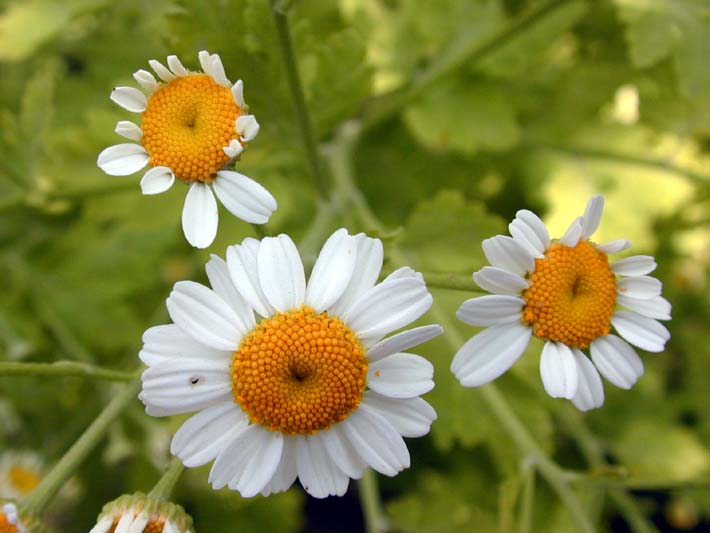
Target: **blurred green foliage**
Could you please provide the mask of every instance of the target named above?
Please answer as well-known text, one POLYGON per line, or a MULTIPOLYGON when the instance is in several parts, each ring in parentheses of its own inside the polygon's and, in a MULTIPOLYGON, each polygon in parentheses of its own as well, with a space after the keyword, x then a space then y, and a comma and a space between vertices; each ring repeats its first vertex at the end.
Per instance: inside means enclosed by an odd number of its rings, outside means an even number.
MULTIPOLYGON (((530 208, 545 216, 557 236, 595 192, 606 194, 607 208, 599 240, 632 237, 636 252, 656 255, 665 295, 673 304, 672 339, 662 354, 642 354, 647 372, 632 391, 619 391, 607 383, 604 408, 581 416, 570 404, 546 397, 538 376, 539 345, 535 344, 498 386, 544 450, 563 467, 589 474, 574 486, 597 518, 600 530, 626 530, 623 512, 600 487, 629 485, 644 515, 667 528, 691 528, 710 521, 708 449, 710 434, 708 261, 710 257, 710 4, 704 0, 338 0, 286 2, 306 101, 320 141, 331 147, 345 122, 364 126, 351 160, 357 187, 387 229, 384 248, 398 247, 409 264, 422 271, 468 275, 484 263, 479 241, 502 231, 517 209, 530 208), (591 442, 602 451, 602 469, 585 453, 591 442)), ((203 268, 209 252, 190 249, 179 230, 183 187, 156 197, 141 196, 137 177, 107 177, 95 165, 98 152, 119 139, 112 131, 116 121, 131 118, 107 99, 112 86, 132 84, 131 73, 174 52, 193 70, 201 48, 221 54, 229 78, 245 80, 245 96, 263 129, 239 162, 239 170, 264 184, 280 202, 267 230, 288 233, 313 245, 339 226, 368 231, 345 190, 339 209, 323 224, 295 120, 268 0, 102 0, 7 0, 0 10, 0 361, 79 360, 118 369, 135 369, 143 330, 167 320, 163 302, 175 280, 206 280, 203 268)), ((428 396, 440 416, 428 438, 411 443, 413 468, 396 478, 380 480, 394 526, 413 532, 510 530, 530 498, 532 531, 571 531, 569 517, 542 479, 531 485, 524 459, 476 390, 462 389, 450 373, 451 345, 439 338, 419 350, 435 364, 437 388, 428 396)), ((48 520, 59 531, 87 531, 104 503, 125 492, 149 490, 167 460, 169 438, 182 420, 148 418, 137 401, 77 474, 82 499, 49 511, 48 520)), ((0 449, 39 449, 50 464, 56 461, 113 394, 113 386, 76 379, 0 377, 0 449)), ((297 487, 280 496, 245 501, 232 491, 212 492, 202 469, 186 474, 175 497, 194 515, 198 532, 318 530, 318 519, 297 487)), ((470 293, 433 288, 436 304, 422 322, 441 322, 464 340, 474 332, 454 319, 455 310, 470 293)), ((209 251, 223 255, 226 246, 252 234, 252 228, 221 210, 219 235, 209 251)), ((356 531, 358 522, 345 521, 339 531, 356 531)))

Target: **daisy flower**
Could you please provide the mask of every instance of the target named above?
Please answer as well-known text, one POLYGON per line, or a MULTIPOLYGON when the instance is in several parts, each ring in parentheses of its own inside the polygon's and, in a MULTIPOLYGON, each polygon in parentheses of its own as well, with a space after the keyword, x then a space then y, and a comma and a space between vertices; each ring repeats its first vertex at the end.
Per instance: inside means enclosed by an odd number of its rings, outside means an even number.
POLYGON ((35 516, 19 510, 17 504, 13 501, 0 499, 0 533, 46 533, 47 530, 43 527, 39 519, 35 516))
POLYGON ((437 414, 420 396, 433 388, 433 367, 426 359, 405 351, 443 332, 439 325, 417 327, 383 338, 388 334, 409 324, 427 311, 433 301, 420 274, 404 266, 376 284, 383 262, 382 242, 360 234, 351 236, 342 228, 326 240, 306 284, 303 265, 293 241, 286 234, 257 240, 249 238, 228 248, 226 262, 214 255, 205 267, 212 289, 190 281, 177 282, 166 303, 173 324, 154 327, 145 332, 140 359, 150 367, 142 375, 143 387, 140 396, 151 416, 162 416, 197 411, 175 434, 170 450, 190 468, 214 461, 208 479, 215 490, 226 486, 248 497, 286 491, 298 477, 305 491, 318 498, 346 493, 350 478, 359 479, 367 466, 389 477, 410 466, 410 457, 403 437, 425 436, 437 414))
POLYGON ((194 533, 192 519, 179 505, 139 493, 124 495, 105 505, 97 520, 97 524, 88 533, 194 533))
POLYGON ((38 484, 42 476, 43 462, 40 456, 31 452, 25 452, 7 451, 0 454, 0 497, 9 498, 18 500, 28 495, 38 484))
POLYGON ((475 282, 483 289, 494 294, 466 300, 457 312, 458 318, 467 324, 487 327, 462 345, 452 361, 451 370, 465 387, 476 387, 492 381, 508 370, 526 349, 533 335, 545 341, 540 362, 540 370, 544 388, 550 396, 570 399, 578 409, 587 410, 601 406, 605 400, 600 374, 617 387, 629 389, 643 373, 643 363, 630 344, 650 352, 661 352, 671 335, 657 319, 670 320, 671 305, 661 294, 662 282, 647 275, 657 267, 652 256, 631 256, 609 264, 608 255, 630 248, 629 241, 622 239, 598 245, 589 240, 600 223, 604 201, 603 196, 595 196, 589 202, 583 216, 576 219, 559 241, 551 241, 545 225, 533 212, 520 210, 508 228, 512 236, 497 236, 483 241, 482 247, 490 264, 473 274, 475 282), (611 333, 612 325, 618 335, 611 333), (581 350, 588 350, 591 358, 581 350))
POLYGON ((111 100, 130 112, 141 113, 141 126, 129 121, 118 121, 115 132, 131 141, 106 148, 98 156, 97 165, 108 174, 118 176, 129 175, 149 166, 140 183, 143 194, 151 195, 167 191, 177 179, 189 185, 182 214, 182 226, 188 243, 198 248, 208 247, 215 239, 218 223, 218 213, 215 195, 232 214, 250 223, 264 224, 278 207, 275 199, 265 188, 250 178, 225 168, 239 156, 245 147, 258 133, 259 125, 253 115, 247 114, 248 109, 243 96, 243 83, 239 79, 233 86, 227 78, 219 55, 201 51, 197 56, 204 72, 192 72, 186 69, 175 55, 167 56, 168 68, 154 59, 148 62, 161 81, 145 70, 139 70, 132 75, 148 95, 133 87, 115 87, 110 95, 111 100))

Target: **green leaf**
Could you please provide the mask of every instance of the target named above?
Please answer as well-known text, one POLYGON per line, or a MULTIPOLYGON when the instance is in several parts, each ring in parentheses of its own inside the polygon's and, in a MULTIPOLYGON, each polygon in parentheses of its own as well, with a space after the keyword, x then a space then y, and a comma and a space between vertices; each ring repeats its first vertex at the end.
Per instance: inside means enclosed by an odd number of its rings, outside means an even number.
POLYGON ((404 112, 404 121, 421 144, 433 150, 453 150, 470 156, 480 150, 500 151, 512 148, 519 140, 521 132, 517 122, 515 110, 510 100, 505 94, 505 88, 495 83, 459 77, 445 81, 433 88, 415 104, 404 112))

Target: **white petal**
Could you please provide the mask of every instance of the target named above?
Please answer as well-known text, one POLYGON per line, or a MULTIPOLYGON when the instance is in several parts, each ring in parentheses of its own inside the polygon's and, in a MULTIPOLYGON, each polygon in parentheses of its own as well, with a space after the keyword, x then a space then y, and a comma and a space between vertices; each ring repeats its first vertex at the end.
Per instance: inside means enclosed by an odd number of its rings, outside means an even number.
POLYGON ((518 295, 523 291, 529 287, 528 281, 521 277, 501 269, 489 266, 486 266, 473 274, 474 281, 483 289, 494 294, 511 295, 518 295))
POLYGON ((507 271, 522 277, 527 273, 535 270, 535 262, 532 254, 517 241, 510 237, 500 235, 492 238, 486 239, 482 242, 482 247, 485 255, 491 265, 507 271))
POLYGON ((617 253, 627 249, 631 247, 631 242, 625 239, 620 239, 597 245, 597 249, 603 253, 608 254, 617 253))
POLYGON ((212 192, 206 184, 194 181, 187 193, 182 214, 182 226, 186 238, 191 245, 197 248, 206 248, 213 242, 217 232, 218 222, 218 215, 217 204, 212 192))
POLYGON ((139 126, 129 121, 118 121, 114 130, 114 131, 123 137, 136 142, 140 142, 142 138, 142 131, 139 126))
POLYGON ((163 527, 162 533, 181 533, 181 532, 175 524, 169 520, 166 520, 163 527))
POLYGON ((582 219, 580 217, 573 222, 560 240, 561 244, 568 247, 575 247, 578 243, 583 233, 582 219))
POLYGON ((147 108, 147 100, 145 95, 138 89, 131 87, 116 87, 111 91, 110 99, 123 108, 131 112, 142 113, 147 108))
POLYGON ((161 63, 156 60, 152 59, 148 62, 151 67, 156 73, 163 81, 168 82, 175 80, 177 77, 161 63))
POLYGON ((213 185, 216 195, 222 203, 232 214, 249 223, 263 224, 267 222, 272 214, 277 208, 277 203, 273 196, 261 185, 248 177, 233 171, 219 171, 213 185))
POLYGON ((331 459, 320 435, 316 434, 311 436, 301 436, 297 438, 296 453, 298 477, 305 491, 317 498, 323 498, 333 495, 342 496, 347 490, 349 479, 335 464, 331 459))
POLYGON ((144 345, 138 356, 145 364, 149 366, 187 358, 200 360, 211 359, 218 359, 229 360, 234 350, 218 350, 207 346, 194 340, 174 324, 151 327, 145 331, 142 338, 144 345))
POLYGON ((321 250, 313 268, 306 291, 305 303, 314 309, 316 313, 321 313, 331 306, 339 299, 350 282, 356 263, 357 242, 346 230, 341 228, 332 234, 326 242, 321 250))
POLYGON ((235 139, 232 139, 227 147, 223 147, 223 150, 226 155, 231 158, 235 158, 240 155, 243 151, 243 147, 239 140, 235 139))
POLYGON ((395 353, 404 351, 423 343, 441 334, 444 330, 440 325, 436 324, 417 327, 404 331, 382 340, 372 346, 368 351, 366 356, 370 362, 374 362, 395 353))
POLYGON ((179 77, 185 77, 189 75, 189 73, 176 55, 169 55, 167 58, 168 67, 169 67, 173 74, 179 77))
POLYGON ((382 396, 372 391, 366 391, 363 397, 362 403, 373 409, 386 419, 403 437, 420 437, 428 433, 432 424, 437 418, 436 412, 426 401, 420 398, 395 399, 382 396))
POLYGON ((355 479, 360 479, 367 465, 362 459, 348 439, 341 424, 332 425, 328 430, 319 433, 323 440, 323 443, 331 459, 340 470, 349 477, 355 479))
POLYGON ((207 287, 191 281, 182 281, 176 283, 166 303, 171 319, 186 333, 199 342, 220 350, 235 350, 239 345, 243 336, 246 332, 238 315, 225 301, 207 287))
POLYGON ((612 317, 612 324, 625 340, 640 348, 650 352, 658 352, 663 351, 665 344, 670 337, 669 331, 660 323, 654 319, 648 318, 633 312, 625 311, 616 311, 612 317))
POLYGON ((541 257, 547 249, 550 243, 550 238, 546 227, 540 218, 534 213, 528 210, 521 210, 516 213, 516 217, 509 225, 509 230, 511 235, 522 244, 527 244, 534 256, 535 257, 541 257))
POLYGON ((128 533, 130 527, 133 522, 134 517, 133 513, 129 511, 122 515, 115 529, 115 533, 128 533))
POLYGON ((133 73, 134 79, 147 91, 152 94, 156 91, 158 87, 158 83, 153 75, 149 72, 145 70, 141 69, 133 73))
POLYGON ((586 207, 585 212, 582 218, 582 227, 583 229, 582 236, 588 239, 597 229, 601 220, 604 204, 604 199, 602 195, 597 195, 590 199, 586 207))
POLYGON ((609 335, 595 339, 590 346, 591 358, 598 371, 609 381, 618 387, 629 390, 644 372, 644 365, 637 353, 622 339, 614 335, 609 335))
POLYGON ((653 256, 638 255, 636 256, 631 256, 617 261, 611 265, 611 270, 616 274, 624 276, 638 276, 645 275, 653 271, 658 266, 653 256))
POLYGON ((163 166, 158 166, 152 168, 146 172, 140 182, 142 192, 146 195, 152 195, 161 193, 167 191, 173 184, 175 180, 175 176, 170 168, 163 166))
POLYGON ((232 385, 229 361, 184 359, 178 361, 160 364, 152 366, 142 373, 142 390, 139 396, 146 406, 153 406, 170 410, 174 413, 195 411, 221 402, 230 401, 232 385))
POLYGON ((341 318, 355 333, 361 339, 378 339, 384 335, 407 325, 417 319, 428 310, 432 303, 432 297, 428 292, 424 283, 421 279, 414 277, 387 279, 369 290, 359 298, 341 318))
POLYGON ((410 457, 406 445, 398 431, 382 416, 369 406, 361 404, 359 408, 355 411, 341 424, 344 431, 354 448, 365 462, 376 471, 391 477, 410 466, 410 457))
POLYGON ((520 323, 512 323, 493 326, 482 331, 470 339, 458 350, 451 364, 451 370, 465 387, 473 387, 485 384, 497 378, 509 369, 522 354, 528 345, 532 334, 532 329, 520 323))
POLYGON ((383 281, 390 280, 406 278, 415 278, 421 281, 424 281, 423 275, 410 267, 406 266, 399 268, 388 275, 383 281))
POLYGON ((98 155, 97 164, 106 174, 117 176, 124 176, 132 174, 142 169, 148 164, 149 158, 148 154, 142 146, 131 143, 123 143, 106 148, 98 155))
POLYGON ((661 296, 645 299, 637 299, 621 294, 617 296, 617 304, 626 307, 630 310, 650 318, 662 320, 671 320, 671 306, 670 302, 661 296))
POLYGON ((210 74, 215 80, 218 84, 231 89, 231 83, 227 77, 226 78, 225 70, 220 57, 218 54, 212 54, 209 59, 210 65, 210 74))
POLYGON ((226 262, 216 255, 212 254, 210 259, 205 267, 207 275, 214 292, 226 302, 234 311, 240 322, 240 329, 245 332, 251 331, 255 326, 255 318, 252 310, 233 284, 230 276, 228 267, 226 262))
POLYGON ((573 352, 578 368, 578 385, 577 392, 571 401, 580 410, 585 411, 600 407, 604 402, 604 392, 602 382, 598 372, 591 361, 579 350, 573 348, 573 352))
POLYGON ((262 242, 252 238, 247 238, 239 245, 233 245, 227 248, 227 263, 232 281, 240 293, 254 310, 263 317, 273 316, 274 309, 266 298, 262 290, 258 275, 257 262, 258 252, 262 242))
POLYGON ((578 370, 574 355, 570 349, 562 343, 557 343, 549 341, 544 345, 540 361, 540 372, 544 387, 547 393, 554 398, 562 398, 571 399, 576 395, 578 384, 578 370))
POLYGON ((433 375, 433 365, 423 357, 414 354, 402 353, 394 353, 369 365, 367 375, 367 383, 369 388, 385 396, 396 398, 410 398, 422 395, 434 388, 433 375))
POLYGON ((620 295, 625 295, 631 298, 644 299, 654 298, 661 295, 662 288, 662 284, 658 279, 647 276, 635 276, 633 277, 626 277, 619 280, 617 286, 617 290, 620 295))
POLYGON ((113 524, 113 517, 105 517, 100 519, 98 523, 88 532, 90 533, 107 533, 111 528, 113 524))
POLYGON ((211 66, 210 59, 210 55, 208 51, 203 50, 198 53, 198 59, 200 63, 203 72, 210 75, 211 66))
POLYGON ((303 304, 305 295, 305 276, 303 266, 297 248, 289 236, 282 234, 276 237, 268 237, 263 239, 258 252, 257 265, 260 283, 264 294, 272 306, 280 312, 286 312, 294 309, 303 304))
POLYGON ((524 303, 522 299, 514 296, 500 295, 487 295, 481 297, 473 298, 465 301, 457 311, 456 316, 463 322, 470 325, 479 326, 488 326, 513 322, 521 320, 522 310, 524 303))
POLYGON ((203 465, 214 459, 248 424, 248 416, 230 400, 199 412, 184 422, 175 434, 170 444, 170 452, 179 458, 188 467, 194 467, 203 465))
POLYGON ((209 476, 209 481, 214 489, 223 488, 227 483, 230 489, 239 491, 242 497, 248 498, 257 495, 269 482, 274 475, 280 463, 283 447, 283 437, 280 433, 267 430, 258 425, 250 425, 235 438, 218 456, 214 463, 209 476))
POLYGON ((295 481, 297 477, 296 451, 297 437, 291 436, 283 436, 284 441, 281 459, 279 464, 273 477, 261 492, 261 496, 268 496, 271 494, 286 491, 295 481))
POLYGON ((233 85, 231 89, 234 100, 237 105, 240 109, 244 109, 246 107, 244 98, 243 93, 243 83, 241 79, 233 85))
POLYGON ((151 517, 146 513, 142 513, 137 516, 132 524, 128 530, 128 533, 143 533, 145 527, 148 523, 151 517))
POLYGON ((341 316, 368 290, 374 286, 380 273, 383 262, 383 249, 382 242, 378 239, 369 238, 365 234, 361 233, 354 236, 356 243, 356 261, 354 271, 355 275, 352 276, 348 285, 339 299, 328 311, 331 316, 341 316))
POLYGON ((254 115, 241 115, 236 119, 235 126, 237 133, 239 133, 242 141, 248 142, 254 139, 260 130, 260 126, 254 115))

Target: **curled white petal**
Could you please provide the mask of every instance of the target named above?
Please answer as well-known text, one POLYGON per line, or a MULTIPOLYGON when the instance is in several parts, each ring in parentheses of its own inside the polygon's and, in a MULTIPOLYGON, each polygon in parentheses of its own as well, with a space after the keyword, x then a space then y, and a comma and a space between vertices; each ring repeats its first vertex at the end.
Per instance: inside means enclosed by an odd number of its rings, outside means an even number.
POLYGON ((124 176, 132 174, 142 169, 148 164, 149 156, 145 149, 139 145, 131 143, 124 143, 105 148, 99 155, 97 159, 97 164, 106 174, 117 176, 124 176))
POLYGON ((142 113, 147 108, 147 100, 144 94, 139 90, 132 87, 116 87, 111 91, 110 99, 123 108, 131 112, 142 113))
POLYGON ((616 239, 618 240, 611 241, 598 245, 597 248, 600 251, 606 254, 618 253, 631 247, 631 242, 625 239, 616 239))
POLYGON ((173 184, 175 180, 174 174, 170 168, 163 166, 158 166, 152 168, 146 172, 140 182, 142 192, 146 195, 152 195, 161 193, 167 191, 173 184))
POLYGON ((158 87, 158 83, 154 76, 149 72, 143 69, 141 69, 133 73, 134 79, 147 91, 151 94, 155 92, 158 87))
POLYGON ((241 79, 233 85, 231 90, 235 102, 240 109, 244 109, 246 106, 243 93, 243 83, 241 79))
POLYGON ((243 146, 240 141, 236 139, 232 139, 227 147, 223 147, 223 150, 226 155, 231 158, 235 158, 240 155, 243 151, 243 146))
POLYGON ((588 239, 597 229, 601 220, 604 204, 604 199, 602 195, 597 195, 590 199, 586 207, 585 212, 582 218, 582 237, 588 239))
POLYGON ((167 58, 168 67, 169 67, 173 74, 179 77, 184 77, 189 75, 189 71, 185 68, 179 59, 176 55, 169 55, 167 58))
POLYGON ((571 247, 575 247, 578 243, 583 234, 583 229, 581 216, 573 222, 560 240, 560 243, 565 246, 571 247))
POLYGON ((118 121, 114 130, 114 131, 123 137, 136 142, 140 142, 142 138, 142 132, 141 128, 132 122, 128 121, 118 121))
POLYGON ((163 81, 168 82, 175 80, 178 77, 167 68, 163 64, 156 60, 152 59, 148 62, 151 67, 156 73, 163 81))
POLYGON ((260 126, 254 115, 240 115, 235 122, 235 129, 240 136, 242 141, 248 142, 254 139, 260 130, 260 126))

